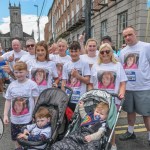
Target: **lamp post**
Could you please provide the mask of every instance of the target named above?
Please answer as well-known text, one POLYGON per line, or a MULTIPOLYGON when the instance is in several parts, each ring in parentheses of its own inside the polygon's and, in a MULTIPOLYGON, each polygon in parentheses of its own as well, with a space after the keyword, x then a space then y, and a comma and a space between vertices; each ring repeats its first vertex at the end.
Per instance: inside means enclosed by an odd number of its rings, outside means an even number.
POLYGON ((40 41, 40 31, 39 20, 40 18, 38 16, 38 5, 34 5, 37 9, 37 22, 38 34, 38 41, 40 41))

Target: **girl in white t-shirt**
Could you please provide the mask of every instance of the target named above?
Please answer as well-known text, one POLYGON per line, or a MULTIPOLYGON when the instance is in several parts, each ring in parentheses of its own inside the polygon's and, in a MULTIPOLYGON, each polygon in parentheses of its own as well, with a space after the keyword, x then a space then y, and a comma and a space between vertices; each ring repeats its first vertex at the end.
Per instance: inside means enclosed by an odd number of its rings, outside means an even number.
MULTIPOLYGON (((88 87, 90 89, 101 89, 106 90, 111 93, 116 93, 120 99, 124 98, 125 91, 127 78, 124 70, 119 61, 118 63, 114 57, 112 47, 107 43, 105 43, 101 45, 99 51, 99 55, 98 63, 93 65, 91 69, 91 76, 90 83, 88 87)), ((115 142, 115 136, 113 136, 112 141, 112 146, 111 150, 116 150, 117 148, 115 142)), ((116 106, 119 106, 120 102, 120 100, 119 99, 115 99, 116 106)))
POLYGON ((52 87, 53 85, 57 86, 58 82, 59 82, 58 75, 56 67, 56 63, 52 61, 49 60, 48 46, 47 46, 46 42, 42 41, 41 41, 37 43, 35 47, 35 52, 36 58, 29 61, 27 63, 29 70, 29 78, 30 78, 37 83, 40 91, 40 93, 45 89, 52 87))
POLYGON ((6 92, 5 98, 6 98, 4 110, 4 124, 8 124, 9 123, 8 114, 10 109, 11 127, 11 135, 12 139, 15 143, 15 145, 16 149, 20 147, 17 141, 16 140, 18 133, 20 133, 23 126, 29 124, 32 120, 32 115, 34 108, 36 102, 39 95, 39 90, 37 84, 31 80, 27 78, 26 77, 28 73, 26 64, 27 63, 19 61, 21 62, 16 62, 13 69, 14 69, 14 74, 16 78, 16 80, 11 83, 8 88, 6 92))

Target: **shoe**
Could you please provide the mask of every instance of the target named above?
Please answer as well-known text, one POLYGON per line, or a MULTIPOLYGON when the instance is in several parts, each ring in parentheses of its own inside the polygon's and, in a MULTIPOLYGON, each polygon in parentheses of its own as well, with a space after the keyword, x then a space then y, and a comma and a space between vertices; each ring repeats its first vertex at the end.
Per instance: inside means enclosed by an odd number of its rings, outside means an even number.
POLYGON ((122 141, 125 141, 131 139, 136 139, 136 135, 133 133, 135 132, 131 133, 127 131, 127 132, 120 137, 118 138, 122 141))
POLYGON ((112 145, 110 150, 117 150, 117 146, 116 145, 112 145))

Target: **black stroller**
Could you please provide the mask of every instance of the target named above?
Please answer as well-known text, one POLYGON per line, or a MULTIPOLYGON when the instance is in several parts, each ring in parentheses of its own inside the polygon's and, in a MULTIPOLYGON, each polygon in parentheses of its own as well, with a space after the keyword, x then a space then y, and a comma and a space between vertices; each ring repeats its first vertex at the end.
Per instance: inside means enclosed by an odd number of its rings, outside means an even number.
POLYGON ((61 139, 63 137, 66 130, 67 120, 65 114, 66 109, 68 105, 68 103, 72 93, 72 90, 69 88, 65 87, 66 89, 70 91, 70 95, 68 95, 63 91, 61 89, 55 88, 50 88, 43 91, 40 95, 36 104, 33 114, 33 119, 34 117, 34 116, 39 107, 42 106, 46 107, 52 114, 51 122, 52 134, 51 138, 45 141, 37 141, 37 142, 22 140, 24 139, 19 139, 17 140, 19 143, 24 149, 24 150, 31 149, 39 149, 36 147, 46 144, 46 147, 43 149, 47 149, 53 143, 57 140, 61 139))
POLYGON ((105 133, 100 140, 89 142, 90 143, 84 142, 83 136, 84 138, 84 136, 80 130, 81 118, 79 113, 78 104, 76 107, 73 118, 72 117, 72 122, 69 126, 65 136, 63 140, 55 143, 51 148, 53 150, 77 150, 75 149, 82 150, 108 150, 110 141, 111 141, 112 135, 114 131, 116 124, 118 120, 119 115, 122 108, 122 103, 119 109, 118 114, 114 101, 114 97, 118 97, 117 96, 116 94, 111 94, 105 91, 99 90, 92 90, 88 92, 82 95, 83 96, 79 99, 82 100, 84 103, 85 111, 88 113, 93 112, 93 110, 99 102, 103 102, 108 104, 109 106, 109 112, 107 120, 107 128, 108 128, 105 133))

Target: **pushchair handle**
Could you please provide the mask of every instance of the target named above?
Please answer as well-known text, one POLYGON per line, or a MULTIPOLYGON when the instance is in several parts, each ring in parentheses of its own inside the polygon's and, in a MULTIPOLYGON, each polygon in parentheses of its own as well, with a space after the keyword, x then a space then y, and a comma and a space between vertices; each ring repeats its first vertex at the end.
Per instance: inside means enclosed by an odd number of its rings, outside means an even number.
POLYGON ((70 91, 68 92, 67 92, 69 97, 69 102, 73 93, 73 91, 70 87, 66 86, 64 86, 65 90, 66 91, 70 91))

